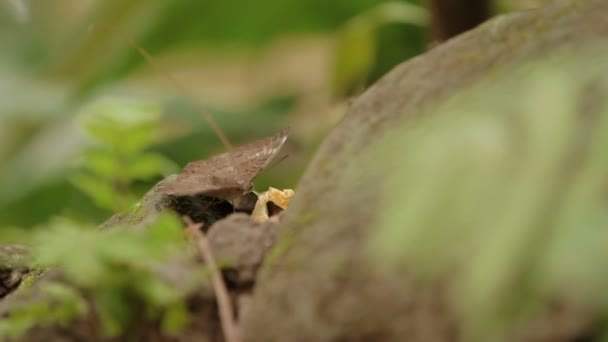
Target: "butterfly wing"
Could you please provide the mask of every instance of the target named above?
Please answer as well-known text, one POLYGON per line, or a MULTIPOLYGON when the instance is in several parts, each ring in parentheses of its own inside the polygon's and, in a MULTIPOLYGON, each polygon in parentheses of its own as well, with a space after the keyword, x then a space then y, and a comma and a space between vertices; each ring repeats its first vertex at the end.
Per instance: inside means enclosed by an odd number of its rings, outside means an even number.
POLYGON ((238 172, 242 183, 251 183, 254 178, 269 165, 278 153, 285 142, 289 133, 288 129, 283 129, 273 136, 259 140, 232 151, 231 154, 236 162, 237 168, 236 172, 238 172))
POLYGON ((186 166, 174 181, 162 185, 159 190, 166 194, 180 196, 187 196, 191 195, 213 193, 231 185, 226 183, 231 179, 235 177, 236 173, 231 168, 230 164, 227 161, 226 152, 208 159, 189 163, 186 166), (220 180, 219 175, 223 175, 220 180), (224 182, 221 181, 223 178, 224 182))
POLYGON ((185 196, 201 194, 220 198, 227 197, 236 192, 242 193, 250 188, 252 180, 265 168, 269 165, 287 139, 288 129, 283 129, 275 135, 237 148, 229 152, 220 154, 204 160, 189 163, 173 182, 166 183, 158 189, 165 194, 180 196, 185 196))

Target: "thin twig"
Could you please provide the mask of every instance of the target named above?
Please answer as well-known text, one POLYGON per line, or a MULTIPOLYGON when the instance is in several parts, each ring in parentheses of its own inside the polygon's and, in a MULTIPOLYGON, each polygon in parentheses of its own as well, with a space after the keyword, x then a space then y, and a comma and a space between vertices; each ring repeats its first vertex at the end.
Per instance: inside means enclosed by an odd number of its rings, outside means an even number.
POLYGON ((214 291, 216 295, 222 329, 227 342, 241 342, 239 329, 235 321, 235 318, 228 292, 221 273, 218 268, 205 235, 200 229, 202 225, 194 223, 189 217, 184 216, 184 220, 190 233, 196 238, 196 246, 205 263, 209 268, 214 291))
MULTIPOLYGON (((196 108, 198 112, 202 114, 215 133, 219 138, 224 146, 229 152, 233 147, 229 140, 217 123, 209 111, 198 101, 196 97, 171 74, 162 67, 151 54, 146 51, 142 46, 138 44, 134 37, 126 32, 120 32, 120 34, 124 36, 129 45, 140 53, 144 58, 155 70, 159 74, 166 78, 168 82, 175 86, 184 95, 190 99, 196 108)), ((106 25, 91 25, 89 29, 91 31, 100 27, 107 30, 114 30, 106 25)))
MULTIPOLYGON (((125 37, 128 44, 142 55, 148 64, 151 65, 156 73, 165 77, 167 81, 176 87, 185 96, 190 99, 199 113, 201 113, 212 129, 225 147, 227 151, 233 150, 233 146, 228 138, 219 126, 209 111, 205 107, 189 90, 189 89, 179 82, 176 77, 163 68, 159 62, 145 49, 139 44, 133 36, 126 32, 119 32, 125 37)), ((244 181, 242 175, 242 171, 238 163, 236 163, 232 154, 228 153, 227 156, 234 167, 240 180, 244 181)), ((91 31, 100 27, 99 25, 91 25, 88 29, 91 31)), ((113 28, 106 25, 101 26, 101 27, 107 30, 113 30, 113 28)))

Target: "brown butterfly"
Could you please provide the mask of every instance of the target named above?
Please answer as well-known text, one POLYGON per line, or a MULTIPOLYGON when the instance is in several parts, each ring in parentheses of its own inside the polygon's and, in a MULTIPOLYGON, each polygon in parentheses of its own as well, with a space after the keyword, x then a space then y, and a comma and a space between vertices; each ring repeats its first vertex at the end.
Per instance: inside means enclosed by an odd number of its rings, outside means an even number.
POLYGON ((228 152, 213 156, 207 159, 189 163, 177 177, 172 181, 163 184, 157 189, 162 193, 173 196, 188 196, 201 195, 220 199, 232 202, 251 190, 253 186, 252 181, 260 172, 266 168, 277 154, 287 139, 289 129, 282 129, 277 134, 234 149, 228 152))

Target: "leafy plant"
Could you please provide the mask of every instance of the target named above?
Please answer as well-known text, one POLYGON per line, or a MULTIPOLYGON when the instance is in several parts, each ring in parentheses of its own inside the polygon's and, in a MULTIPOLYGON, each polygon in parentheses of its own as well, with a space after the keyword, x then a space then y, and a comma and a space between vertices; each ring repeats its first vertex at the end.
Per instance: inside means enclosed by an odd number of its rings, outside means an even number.
MULTIPOLYGON (((18 336, 35 325, 67 324, 77 317, 89 315, 97 316, 103 335, 115 336, 134 328, 134 324, 141 324, 142 318, 157 321, 165 332, 175 332, 187 323, 188 315, 183 301, 196 284, 200 284, 202 273, 188 252, 180 220, 171 213, 164 213, 144 230, 122 227, 102 231, 95 227, 77 223, 60 217, 34 232, 10 235, 29 244, 34 258, 31 268, 37 270, 61 270, 51 281, 34 282, 21 290, 22 294, 38 290, 34 300, 24 303, 7 319, 0 321, 0 336, 18 336), (187 271, 177 277, 168 272, 174 265, 187 271)), ((95 201, 99 206, 113 212, 124 210, 133 204, 135 197, 131 189, 133 183, 140 180, 148 180, 175 170, 174 164, 159 154, 145 151, 157 140, 160 112, 156 105, 118 99, 103 99, 86 108, 78 118, 78 122, 91 141, 91 145, 82 151, 79 168, 72 177, 72 182, 95 201)))
POLYGON ((378 30, 384 25, 396 23, 419 26, 426 26, 428 21, 428 15, 425 9, 416 5, 405 2, 386 2, 368 10, 351 19, 336 33, 333 60, 333 65, 331 71, 332 89, 335 94, 342 95, 351 91, 355 88, 360 87, 365 83, 377 61, 377 54, 379 46, 378 30))
POLYGON ((71 287, 61 283, 52 282, 48 282, 40 289, 40 296, 43 300, 32 301, 23 306, 18 310, 14 311, 11 316, 0 321, 0 337, 7 338, 18 338, 29 329, 36 325, 47 325, 56 323, 63 324, 67 323, 78 315, 86 312, 86 304, 82 297, 71 287))
POLYGON ((103 99, 94 103, 83 111, 79 119, 81 126, 94 143, 91 147, 84 151, 80 159, 81 170, 72 177, 72 182, 80 189, 93 199, 97 205, 113 212, 124 210, 129 207, 135 202, 135 198, 130 188, 133 182, 140 180, 150 180, 161 174, 168 174, 176 169, 174 164, 160 154, 145 151, 156 141, 159 129, 160 111, 157 105, 117 99, 103 99))
POLYGON ((39 289, 37 296, 17 309, 9 318, 0 322, 0 336, 17 336, 35 325, 65 324, 82 315, 94 315, 99 318, 101 329, 104 335, 114 336, 134 328, 135 324, 141 324, 141 316, 152 321, 160 321, 163 330, 170 333, 180 330, 188 321, 188 314, 183 303, 184 299, 199 284, 204 275, 189 253, 180 220, 172 214, 164 214, 145 230, 118 228, 107 231, 102 231, 89 227, 84 227, 60 218, 32 236, 32 248, 36 257, 34 264, 36 268, 62 270, 59 279, 36 284, 21 290, 21 295, 39 289), (174 267, 180 267, 185 271, 176 276, 169 271, 174 267))

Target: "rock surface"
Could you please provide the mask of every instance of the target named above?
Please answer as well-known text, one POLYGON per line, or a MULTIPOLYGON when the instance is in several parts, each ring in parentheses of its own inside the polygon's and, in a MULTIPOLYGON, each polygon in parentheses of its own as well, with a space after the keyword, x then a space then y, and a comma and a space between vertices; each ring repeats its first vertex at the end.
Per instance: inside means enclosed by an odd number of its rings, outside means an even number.
MULTIPOLYGON (((352 341, 372 340, 393 341, 457 341, 462 339, 458 323, 445 297, 449 294, 449 281, 434 286, 420 286, 409 277, 370 260, 364 252, 381 210, 378 205, 383 195, 378 186, 386 165, 371 165, 361 156, 368 146, 397 127, 414 120, 418 114, 435 108, 454 95, 466 90, 484 80, 492 79, 497 83, 513 68, 546 58, 564 49, 575 51, 580 47, 606 44, 608 36, 608 2, 601 0, 563 0, 544 8, 497 17, 474 30, 457 37, 397 67, 355 101, 344 120, 333 131, 320 148, 296 190, 296 195, 281 225, 287 232, 279 248, 282 254, 267 264, 258 280, 250 313, 244 321, 244 335, 247 341, 352 341)), ((584 334, 588 322, 580 322, 552 330, 552 320, 548 326, 530 328, 542 334, 515 334, 520 341, 570 341, 584 334)))

